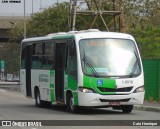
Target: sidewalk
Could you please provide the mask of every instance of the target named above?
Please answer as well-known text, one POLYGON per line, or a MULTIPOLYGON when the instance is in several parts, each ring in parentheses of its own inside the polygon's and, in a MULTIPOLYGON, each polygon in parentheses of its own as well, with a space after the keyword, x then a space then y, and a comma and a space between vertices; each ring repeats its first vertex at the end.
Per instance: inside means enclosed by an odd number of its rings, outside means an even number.
POLYGON ((156 112, 160 112, 160 103, 156 102, 158 103, 152 102, 147 102, 145 101, 143 105, 135 105, 134 108, 136 110, 140 110, 149 111, 156 112))

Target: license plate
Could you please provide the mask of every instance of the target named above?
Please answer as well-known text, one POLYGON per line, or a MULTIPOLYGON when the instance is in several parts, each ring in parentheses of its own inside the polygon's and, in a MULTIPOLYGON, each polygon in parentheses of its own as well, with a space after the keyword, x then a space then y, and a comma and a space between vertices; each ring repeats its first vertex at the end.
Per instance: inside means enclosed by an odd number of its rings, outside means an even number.
POLYGON ((120 106, 120 102, 109 102, 109 105, 114 106, 120 106))

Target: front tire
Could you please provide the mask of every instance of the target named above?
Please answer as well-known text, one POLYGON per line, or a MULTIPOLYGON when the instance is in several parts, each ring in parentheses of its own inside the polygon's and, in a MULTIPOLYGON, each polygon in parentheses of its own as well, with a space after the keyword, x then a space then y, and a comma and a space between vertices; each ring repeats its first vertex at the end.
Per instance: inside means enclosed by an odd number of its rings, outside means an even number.
POLYGON ((38 107, 42 107, 43 105, 43 101, 41 99, 39 90, 40 89, 36 90, 35 95, 35 105, 38 107))
POLYGON ((123 113, 131 113, 133 109, 133 105, 121 105, 121 110, 122 108, 123 113))
POLYGON ((74 105, 74 100, 73 95, 69 94, 67 96, 67 101, 66 99, 67 105, 67 111, 73 113, 77 112, 77 108, 79 108, 74 105))

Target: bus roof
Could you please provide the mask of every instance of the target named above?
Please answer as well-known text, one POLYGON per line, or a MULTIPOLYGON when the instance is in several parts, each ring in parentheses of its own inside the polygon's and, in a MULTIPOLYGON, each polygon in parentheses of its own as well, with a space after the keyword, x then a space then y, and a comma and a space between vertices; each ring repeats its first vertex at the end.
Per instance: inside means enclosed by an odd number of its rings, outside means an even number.
POLYGON ((64 32, 55 33, 49 34, 43 37, 36 37, 23 39, 22 42, 39 41, 53 39, 68 39, 66 38, 70 39, 75 37, 78 38, 82 39, 91 38, 117 38, 130 39, 134 40, 134 39, 131 35, 123 33, 115 32, 110 32, 100 31, 96 29, 88 29, 90 30, 74 31, 69 31, 68 33, 64 32))

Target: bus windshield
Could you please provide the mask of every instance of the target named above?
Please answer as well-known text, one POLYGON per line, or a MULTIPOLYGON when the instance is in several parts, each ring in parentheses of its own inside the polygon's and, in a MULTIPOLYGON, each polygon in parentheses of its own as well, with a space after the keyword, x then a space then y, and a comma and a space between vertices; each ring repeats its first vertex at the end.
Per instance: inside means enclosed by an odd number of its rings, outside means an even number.
POLYGON ((132 40, 124 39, 82 39, 84 40, 80 40, 79 44, 80 48, 80 52, 81 60, 82 67, 84 74, 91 76, 100 77, 118 77, 127 76, 131 77, 139 75, 141 72, 141 68, 139 56, 134 42, 132 40))

